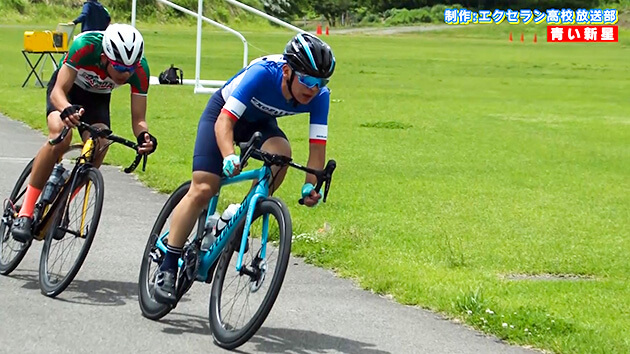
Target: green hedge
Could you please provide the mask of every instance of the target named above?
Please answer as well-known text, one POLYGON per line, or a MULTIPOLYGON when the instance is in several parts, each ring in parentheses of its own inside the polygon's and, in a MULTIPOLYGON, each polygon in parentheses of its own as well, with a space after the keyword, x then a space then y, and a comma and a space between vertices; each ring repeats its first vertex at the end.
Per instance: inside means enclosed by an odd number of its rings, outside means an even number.
MULTIPOLYGON (((7 22, 23 22, 45 20, 49 22, 73 20, 80 12, 84 0, 0 0, 0 11, 7 22)), ((169 21, 195 23, 196 19, 159 2, 155 0, 137 0, 137 17, 138 21, 162 22, 169 21)), ((223 23, 231 23, 244 21, 255 22, 265 22, 260 17, 240 8, 229 5, 223 0, 204 0, 204 14, 208 17, 223 23)), ((114 22, 125 22, 130 20, 132 0, 101 0, 102 4, 110 11, 114 22)), ((176 0, 172 2, 196 12, 198 4, 197 0, 176 0)), ((242 0, 240 1, 255 8, 263 9, 258 0, 242 0)))

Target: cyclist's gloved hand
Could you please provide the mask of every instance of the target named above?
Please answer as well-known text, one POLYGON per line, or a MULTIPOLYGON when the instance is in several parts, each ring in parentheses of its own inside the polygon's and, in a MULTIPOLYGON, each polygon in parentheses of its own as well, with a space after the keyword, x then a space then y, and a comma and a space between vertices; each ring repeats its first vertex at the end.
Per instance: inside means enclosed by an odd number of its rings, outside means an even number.
POLYGON ((223 163, 223 170, 222 168, 223 173, 227 176, 235 176, 239 174, 240 172, 240 157, 234 154, 231 154, 224 158, 223 163))
POLYGON ((305 183, 302 188, 301 190, 301 194, 304 201, 304 205, 311 207, 312 207, 318 204, 321 197, 321 194, 316 192, 314 185, 310 183, 305 183))
POLYGON ((148 132, 144 131, 137 136, 138 148, 138 153, 143 154, 150 154, 154 152, 157 148, 158 143, 156 138, 148 132))
POLYGON ((62 111, 60 116, 65 125, 71 128, 77 126, 79 123, 81 115, 85 112, 81 105, 70 105, 62 111))

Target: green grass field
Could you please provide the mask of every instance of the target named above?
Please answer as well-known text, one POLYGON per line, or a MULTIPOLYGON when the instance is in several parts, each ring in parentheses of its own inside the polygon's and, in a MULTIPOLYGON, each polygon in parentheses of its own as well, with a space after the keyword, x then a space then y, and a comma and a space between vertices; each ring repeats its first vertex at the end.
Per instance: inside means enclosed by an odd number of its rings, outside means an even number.
MULTIPOLYGON (((561 353, 630 353, 630 168, 629 31, 621 30, 619 44, 546 44, 543 26, 485 26, 391 36, 327 36, 339 62, 331 86, 333 99, 329 127, 328 157, 338 161, 328 202, 314 209, 301 208, 297 202, 304 175, 292 170, 277 195, 288 202, 294 222, 294 253, 319 266, 333 269, 341 276, 352 278, 363 288, 391 296, 401 303, 424 307, 458 319, 508 341, 561 353), (521 30, 526 33, 526 44, 518 41, 521 30), (517 42, 507 42, 511 30, 517 42), (530 41, 535 31, 540 43, 530 41)), ((150 89, 148 123, 161 144, 140 179, 152 187, 167 193, 189 177, 197 122, 209 96, 193 94, 192 87, 155 87, 150 89)), ((35 26, 0 27, 1 72, 0 111, 40 129, 44 128, 45 89, 20 87, 28 71, 21 55, 22 32, 35 26)), ((182 26, 140 25, 146 40, 147 56, 154 76, 173 63, 183 68, 186 78, 194 78, 194 29, 182 26)), ((210 30, 204 40, 203 79, 228 79, 242 63, 242 45, 235 37, 210 30)), ((249 58, 281 50, 292 33, 270 29, 243 33, 251 43, 249 58)), ((280 124, 290 138, 297 162, 307 161, 308 116, 280 118, 280 124)), ((114 132, 131 138, 127 87, 114 91, 112 111, 114 132)), ((107 158, 110 164, 127 165, 133 157, 131 150, 115 147, 107 158)), ((249 186, 228 187, 222 195, 221 206, 240 199, 249 186)))

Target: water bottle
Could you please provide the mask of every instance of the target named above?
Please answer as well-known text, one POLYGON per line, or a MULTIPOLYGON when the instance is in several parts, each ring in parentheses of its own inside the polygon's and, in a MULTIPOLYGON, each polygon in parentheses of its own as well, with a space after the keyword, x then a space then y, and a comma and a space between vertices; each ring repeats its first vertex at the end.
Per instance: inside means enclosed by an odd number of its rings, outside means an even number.
POLYGON ((240 207, 240 204, 232 204, 228 206, 228 207, 223 213, 217 222, 216 227, 216 235, 218 236, 229 221, 240 207))
POLYGON ((62 175, 62 180, 60 184, 59 185, 60 187, 64 185, 63 184, 67 182, 68 178, 70 177, 71 171, 64 168, 64 171, 62 175))
POLYGON ((54 167, 52 172, 42 191, 42 196, 41 200, 45 203, 50 203, 53 201, 64 182, 65 183, 64 175, 65 169, 61 163, 57 163, 54 167))
POLYGON ((216 212, 209 217, 206 221, 204 229, 205 229, 205 235, 202 241, 201 248, 202 251, 207 251, 214 242, 216 238, 216 232, 215 227, 217 223, 221 216, 216 212))

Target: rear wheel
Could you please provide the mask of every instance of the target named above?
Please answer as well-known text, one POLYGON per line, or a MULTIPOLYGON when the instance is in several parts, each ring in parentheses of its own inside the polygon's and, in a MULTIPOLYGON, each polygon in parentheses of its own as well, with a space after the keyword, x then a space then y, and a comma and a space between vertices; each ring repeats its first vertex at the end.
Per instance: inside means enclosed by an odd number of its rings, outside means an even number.
MULTIPOLYGON (((236 271, 236 263, 239 253, 234 250, 234 245, 240 242, 229 242, 219 259, 212 286, 210 302, 210 325, 214 339, 219 346, 228 349, 233 349, 245 343, 256 333, 268 315, 279 293, 288 265, 291 246, 292 226, 288 208, 281 200, 274 198, 267 198, 256 206, 249 237, 249 250, 244 254, 241 272, 236 271)), ((239 239, 242 235, 232 235, 231 238, 239 239)))
POLYGON ((31 242, 24 243, 14 240, 11 235, 11 227, 15 219, 24 200, 26 189, 28 185, 33 163, 32 159, 25 168, 18 179, 9 198, 4 204, 2 218, 0 221, 0 274, 4 275, 8 275, 17 267, 24 257, 30 247, 31 242))
MULTIPOLYGON (((181 185, 178 189, 173 192, 164 205, 157 218, 152 229, 144 250, 139 277, 139 303, 143 316, 153 320, 157 320, 163 317, 171 311, 173 306, 157 302, 154 298, 155 288, 155 277, 161 265, 165 255, 156 245, 159 237, 170 230, 170 223, 173 210, 187 193, 190 187, 190 181, 181 185)), ((203 232, 203 224, 205 217, 205 212, 202 212, 196 225, 189 235, 189 241, 193 240, 195 236, 199 232, 203 232)))
POLYGON ((52 297, 56 296, 65 290, 75 277, 82 265, 88 253, 96 233, 101 214, 104 196, 104 183, 100 171, 91 167, 86 173, 78 177, 78 182, 72 191, 66 190, 59 196, 67 200, 55 212, 51 225, 48 230, 42 250, 39 269, 40 287, 43 294, 52 297))
MULTIPOLYGON (((16 216, 17 215, 24 200, 26 189, 30 181, 30 176, 34 160, 33 158, 27 165, 18 179, 8 200, 3 205, 2 219, 0 221, 0 274, 7 275, 11 273, 19 264, 25 255, 32 242, 24 243, 18 242, 11 237, 11 227, 16 216)), ((82 144, 75 144, 70 146, 69 150, 65 153, 63 163, 69 165, 81 150, 82 144)))

